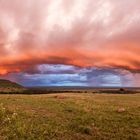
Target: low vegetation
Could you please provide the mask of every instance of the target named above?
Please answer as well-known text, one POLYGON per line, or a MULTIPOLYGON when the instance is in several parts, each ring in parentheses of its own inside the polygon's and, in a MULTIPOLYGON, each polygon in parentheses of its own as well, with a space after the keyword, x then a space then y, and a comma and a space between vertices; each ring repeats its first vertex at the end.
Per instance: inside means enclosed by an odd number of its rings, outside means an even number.
POLYGON ((0 139, 5 140, 76 140, 112 140, 139 140, 140 138, 140 94, 95 94, 88 92, 90 93, 75 93, 52 94, 32 95, 23 95, 19 94, 13 95, 3 95, 5 94, 0 95, 0 139))
POLYGON ((0 93, 5 93, 3 94, 10 93, 20 93, 26 90, 25 89, 23 86, 22 86, 14 82, 12 82, 8 80, 6 80, 0 79, 0 93))

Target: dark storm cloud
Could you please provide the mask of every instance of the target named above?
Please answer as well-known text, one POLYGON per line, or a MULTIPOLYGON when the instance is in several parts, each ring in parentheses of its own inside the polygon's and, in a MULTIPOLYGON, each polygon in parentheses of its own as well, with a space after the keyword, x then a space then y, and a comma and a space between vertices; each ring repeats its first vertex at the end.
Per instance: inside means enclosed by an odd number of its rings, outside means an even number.
POLYGON ((132 77, 128 76, 131 74, 127 71, 122 71, 121 69, 109 68, 98 68, 90 67, 86 68, 78 67, 70 65, 54 65, 50 64, 52 65, 41 65, 38 67, 37 68, 38 71, 31 72, 17 73, 9 73, 8 75, 4 75, 0 77, 1 78, 3 78, 10 79, 10 80, 18 82, 26 86, 46 86, 44 85, 51 86, 62 86, 66 85, 77 86, 131 86, 132 77))

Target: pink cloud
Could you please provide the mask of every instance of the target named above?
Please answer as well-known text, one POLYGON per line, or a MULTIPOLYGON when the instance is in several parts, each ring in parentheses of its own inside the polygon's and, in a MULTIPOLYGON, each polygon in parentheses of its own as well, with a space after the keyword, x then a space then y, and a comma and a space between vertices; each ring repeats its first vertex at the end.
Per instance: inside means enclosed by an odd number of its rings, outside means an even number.
POLYGON ((139 49, 140 41, 139 39, 140 35, 140 29, 139 25, 140 21, 140 7, 139 9, 140 1, 138 0, 117 0, 101 0, 97 1, 93 0, 74 0, 70 1, 60 0, 39 0, 41 1, 27 0, 23 1, 19 0, 12 1, 8 0, 0 2, 0 55, 0 74, 16 71, 17 72, 25 70, 40 64, 58 64, 70 64, 84 67, 88 66, 105 67, 113 67, 125 69, 135 72, 139 72, 140 68, 140 47, 139 49))

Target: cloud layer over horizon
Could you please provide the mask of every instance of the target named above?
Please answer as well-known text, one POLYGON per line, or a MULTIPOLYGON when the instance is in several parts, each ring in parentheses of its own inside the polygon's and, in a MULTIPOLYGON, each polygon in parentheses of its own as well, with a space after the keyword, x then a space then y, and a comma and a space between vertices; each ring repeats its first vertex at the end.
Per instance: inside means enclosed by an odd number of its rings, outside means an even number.
POLYGON ((139 9, 140 1, 138 0, 97 0, 41 0, 37 1, 31 0, 16 0, 12 1, 8 0, 1 0, 0 3, 0 78, 4 78, 14 80, 26 85, 74 85, 97 86, 140 86, 139 82, 140 78, 140 25, 139 27, 140 19, 140 7, 139 9))

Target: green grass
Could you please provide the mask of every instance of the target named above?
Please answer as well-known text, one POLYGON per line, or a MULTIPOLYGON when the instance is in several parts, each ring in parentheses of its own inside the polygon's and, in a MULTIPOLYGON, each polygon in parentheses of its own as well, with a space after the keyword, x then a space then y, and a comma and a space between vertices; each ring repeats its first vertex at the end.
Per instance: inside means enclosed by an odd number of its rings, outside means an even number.
POLYGON ((140 140, 140 94, 130 94, 126 95, 116 94, 95 94, 89 93, 75 94, 71 93, 66 94, 62 94, 40 95, 0 95, 0 140, 49 140, 112 140, 140 140), (124 108, 122 112, 117 111, 122 108, 124 108))
POLYGON ((6 80, 0 79, 0 94, 4 93, 2 94, 16 93, 20 93, 25 91, 25 88, 18 84, 14 82, 12 82, 8 80, 6 80))
POLYGON ((0 79, 0 87, 2 88, 13 87, 18 88, 22 88, 22 86, 14 82, 12 82, 8 80, 6 80, 0 79))

